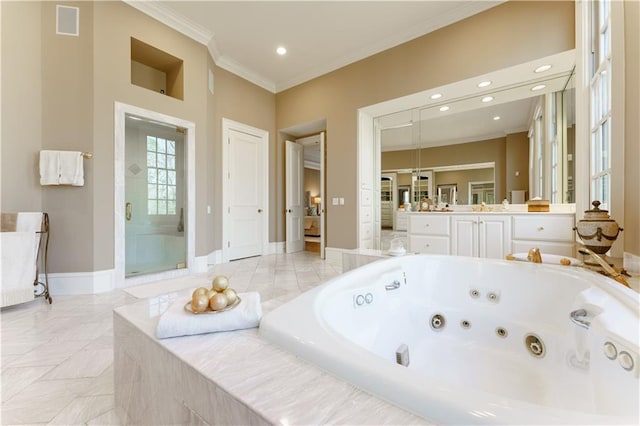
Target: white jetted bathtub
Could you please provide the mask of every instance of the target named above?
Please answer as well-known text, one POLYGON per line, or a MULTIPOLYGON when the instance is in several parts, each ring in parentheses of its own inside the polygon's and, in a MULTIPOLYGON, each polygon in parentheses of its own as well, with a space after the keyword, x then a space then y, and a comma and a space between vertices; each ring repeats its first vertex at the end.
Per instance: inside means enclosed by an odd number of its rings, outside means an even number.
POLYGON ((285 304, 263 317, 259 333, 268 340, 371 393, 435 422, 457 424, 639 424, 639 298, 637 293, 601 275, 579 268, 461 257, 417 255, 378 261, 341 275, 285 304))

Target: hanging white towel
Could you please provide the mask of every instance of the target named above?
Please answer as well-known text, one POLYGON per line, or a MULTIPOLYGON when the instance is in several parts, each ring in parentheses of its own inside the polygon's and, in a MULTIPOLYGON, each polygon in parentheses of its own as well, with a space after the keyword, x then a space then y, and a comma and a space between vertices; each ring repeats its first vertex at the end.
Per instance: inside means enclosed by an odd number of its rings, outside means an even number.
POLYGON ((44 150, 40 152, 40 181, 41 185, 65 185, 84 186, 83 163, 82 153, 78 151, 54 151, 44 150))
POLYGON ((59 185, 59 151, 54 151, 44 150, 40 152, 39 170, 40 168, 40 185, 59 185))
POLYGON ((84 186, 83 167, 83 158, 81 152, 75 151, 59 151, 59 184, 63 185, 84 186))

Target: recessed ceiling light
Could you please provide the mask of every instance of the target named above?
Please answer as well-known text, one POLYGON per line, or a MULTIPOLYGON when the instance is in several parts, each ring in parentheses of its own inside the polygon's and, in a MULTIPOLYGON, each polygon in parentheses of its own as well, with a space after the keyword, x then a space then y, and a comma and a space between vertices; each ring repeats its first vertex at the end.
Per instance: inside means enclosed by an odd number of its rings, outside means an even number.
POLYGON ((547 86, 543 84, 538 84, 540 85, 533 86, 531 89, 531 91, 538 91, 543 89, 547 86))
POLYGON ((484 103, 491 102, 494 98, 491 96, 487 96, 483 98, 482 97, 482 102, 484 103))
POLYGON ((499 120, 502 118, 499 116, 494 116, 493 119, 495 121, 499 120))
POLYGON ((481 81, 477 86, 477 87, 482 88, 486 87, 492 84, 492 82, 490 81, 481 81))
POLYGON ((276 49, 277 54, 281 55, 285 55, 287 53, 287 49, 285 47, 281 46, 276 49))
POLYGON ((549 70, 552 66, 548 64, 547 64, 540 66, 533 71, 536 73, 540 73, 549 70))
POLYGON ((435 100, 441 98, 443 95, 440 93, 435 93, 430 96, 430 99, 435 100))
POLYGON ((445 106, 447 105, 441 107, 438 109, 442 112, 448 111, 449 110, 449 106, 445 106))

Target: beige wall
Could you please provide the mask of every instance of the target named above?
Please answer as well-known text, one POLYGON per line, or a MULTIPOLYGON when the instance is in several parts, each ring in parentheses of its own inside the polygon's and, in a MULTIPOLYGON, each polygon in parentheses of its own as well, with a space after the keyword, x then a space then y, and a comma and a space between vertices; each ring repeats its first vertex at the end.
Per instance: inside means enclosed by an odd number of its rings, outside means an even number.
MULTIPOLYGON (((276 161, 275 95, 221 68, 215 67, 215 113, 213 117, 216 129, 213 137, 215 149, 214 156, 215 171, 219 175, 222 168, 222 147, 221 143, 222 131, 222 118, 226 118, 268 131, 269 135, 269 187, 274 189, 278 168, 276 161)), ((272 189, 269 194, 269 241, 276 241, 276 222, 283 213, 276 207, 276 192, 272 189)), ((215 205, 220 207, 222 200, 221 181, 216 181, 215 205)), ((216 219, 214 234, 222 236, 222 224, 221 220, 216 219)), ((221 239, 217 237, 215 249, 221 249, 221 239)), ((221 180, 221 175, 216 178, 221 180)))
POLYGON ((27 211, 42 211, 42 204, 38 170, 38 154, 42 139, 42 82, 41 78, 42 68, 41 48, 42 44, 41 27, 41 7, 39 3, 2 1, 0 5, 1 9, 1 49, 2 71, 1 145, 0 151, 2 178, 0 184, 0 207, 4 212, 27 211))
POLYGON ((496 201, 500 201, 506 198, 511 202, 511 191, 516 190, 525 190, 529 194, 529 142, 527 132, 521 132, 506 135, 506 168, 505 172, 506 182, 506 194, 500 194, 496 193, 496 201))
MULTIPOLYGON (((358 108, 446 84, 574 48, 574 3, 569 1, 539 2, 508 2, 449 26, 277 94, 277 128, 281 129, 324 118, 327 124, 327 183, 326 198, 345 197, 345 206, 327 205, 327 247, 353 248, 357 246, 356 169, 356 116, 358 108), (544 32, 539 29, 544 22, 544 32)), ((284 192, 284 182, 281 176, 277 183, 279 193, 284 192)), ((284 230, 278 232, 278 241, 284 240, 284 230)), ((278 154, 280 159, 283 148, 279 145, 278 154)), ((285 207, 280 201, 279 211, 285 207)), ((500 172, 504 180, 504 168, 500 172)))
POLYGON ((625 147, 624 214, 625 252, 640 256, 640 149, 640 80, 637 76, 640 76, 640 2, 633 0, 626 0, 624 4, 625 12, 625 105, 625 147))
MULTIPOLYGON (((52 230, 49 272, 77 272, 113 269, 114 263, 114 102, 121 102, 196 123, 196 256, 204 256, 221 247, 221 180, 219 174, 221 163, 221 116, 267 130, 270 134, 270 174, 275 175, 275 95, 214 66, 206 47, 182 35, 120 1, 64 3, 80 8, 80 37, 55 36, 55 2, 2 2, 2 167, 2 211, 44 210, 50 213, 52 230), (134 37, 184 60, 184 100, 179 100, 131 84, 130 53, 130 37, 134 37), (93 152, 93 159, 85 161, 85 186, 77 188, 65 187, 40 187, 38 173, 38 152, 42 149, 78 150, 93 152), (208 68, 216 74, 215 96, 208 92, 208 68), (207 206, 212 206, 212 215, 207 214, 207 206)), ((270 227, 271 241, 275 232, 276 215, 272 214, 270 227)), ((271 196, 270 207, 275 206, 275 191, 271 196)))

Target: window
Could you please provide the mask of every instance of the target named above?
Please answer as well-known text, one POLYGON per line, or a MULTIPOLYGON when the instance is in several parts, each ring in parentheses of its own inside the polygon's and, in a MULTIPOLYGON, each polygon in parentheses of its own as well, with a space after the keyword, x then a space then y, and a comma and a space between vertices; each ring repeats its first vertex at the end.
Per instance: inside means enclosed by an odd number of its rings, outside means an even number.
POLYGON ((611 5, 609 0, 598 0, 591 3, 590 13, 591 45, 590 72, 590 97, 591 101, 590 118, 590 181, 591 199, 600 201, 604 209, 609 209, 611 202, 611 131, 611 37, 611 19, 610 15, 611 5))
POLYGON ((147 186, 148 190, 147 194, 148 212, 149 215, 176 215, 176 142, 174 141, 152 136, 147 136, 147 186))

